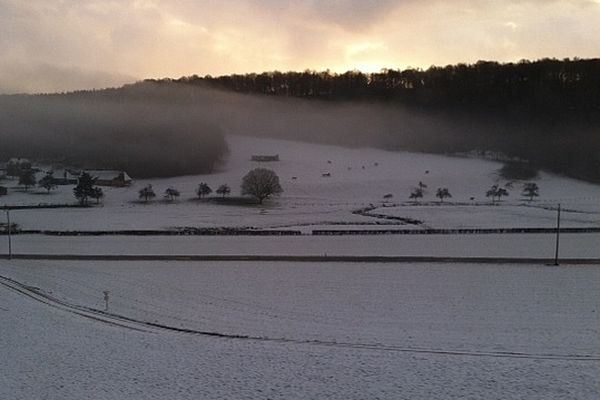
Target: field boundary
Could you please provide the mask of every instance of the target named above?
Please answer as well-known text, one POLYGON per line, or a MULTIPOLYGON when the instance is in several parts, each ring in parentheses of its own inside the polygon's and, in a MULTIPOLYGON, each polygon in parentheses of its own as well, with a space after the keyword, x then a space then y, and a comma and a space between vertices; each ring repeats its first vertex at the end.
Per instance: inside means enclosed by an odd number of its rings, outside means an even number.
MULTIPOLYGON (((25 230, 19 229, 11 232, 15 235, 77 236, 338 236, 361 235, 464 235, 487 234, 553 234, 557 233, 557 228, 468 228, 446 229, 318 229, 305 233, 299 230, 269 229, 207 228, 184 228, 178 229, 126 230, 70 231, 48 230, 25 230)), ((582 233, 600 233, 600 227, 568 227, 559 229, 561 234, 582 233)), ((7 235, 6 229, 0 229, 0 235, 7 235)))
MULTIPOLYGON (((402 229, 394 230, 394 229, 380 230, 312 230, 312 235, 382 235, 386 234, 403 235, 443 235, 466 234, 529 234, 552 233, 556 233, 557 228, 459 228, 455 229, 402 229)), ((561 228, 559 233, 600 233, 600 227, 572 227, 570 228, 561 228)))
MULTIPOLYGON (((26 254, 13 254, 11 258, 6 254, 0 255, 1 260, 52 260, 75 261, 216 261, 227 261, 250 262, 254 261, 267 262, 335 262, 364 263, 456 263, 479 264, 525 264, 554 265, 554 258, 500 257, 464 257, 442 256, 376 256, 302 255, 222 255, 215 254, 197 255, 173 255, 157 254, 153 255, 141 254, 26 254)), ((600 265, 600 258, 560 258, 559 263, 569 265, 600 265)))

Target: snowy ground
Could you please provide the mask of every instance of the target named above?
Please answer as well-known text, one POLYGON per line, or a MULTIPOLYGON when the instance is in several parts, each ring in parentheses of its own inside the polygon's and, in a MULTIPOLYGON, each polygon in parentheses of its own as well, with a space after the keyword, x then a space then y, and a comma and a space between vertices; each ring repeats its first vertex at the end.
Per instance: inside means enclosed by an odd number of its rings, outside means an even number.
POLYGON ((184 328, 253 336, 257 339, 226 339, 162 331, 142 332, 98 322, 42 304, 0 285, 0 398, 15 399, 45 398, 50 399, 195 399, 200 398, 295 399, 318 398, 341 399, 379 398, 384 399, 596 399, 600 390, 600 301, 597 293, 600 269, 585 267, 554 268, 529 266, 452 265, 308 264, 270 263, 107 263, 1 262, 0 275, 18 280, 63 302, 102 309, 102 290, 110 290, 110 311, 127 317, 184 328))
MULTIPOLYGON (((500 205, 491 206, 484 194, 493 183, 507 184, 496 175, 501 164, 488 161, 404 152, 390 152, 374 149, 351 149, 333 146, 244 137, 230 136, 228 140, 231 150, 229 159, 216 174, 162 179, 139 180, 130 188, 105 188, 106 197, 101 206, 88 209, 62 209, 13 211, 13 219, 25 229, 72 230, 165 229, 176 227, 243 227, 300 229, 307 233, 314 229, 412 229, 421 227, 390 220, 354 214, 351 212, 372 205, 377 206, 373 213, 422 220, 426 227, 553 227, 555 215, 554 209, 559 202, 563 205, 565 226, 600 226, 600 186, 543 173, 536 181, 540 188, 540 197, 530 204, 520 197, 522 182, 512 182, 511 196, 500 205), (284 193, 263 206, 227 206, 206 202, 190 201, 199 183, 206 182, 214 189, 224 183, 229 184, 234 195, 238 195, 241 179, 249 170, 259 166, 274 169, 280 177, 284 193), (422 206, 407 205, 409 194, 419 181, 429 185, 422 206), (159 199, 146 205, 137 203, 137 191, 148 183, 153 184, 159 199), (450 204, 439 206, 434 195, 437 187, 448 187, 453 196, 450 204), (181 191, 180 200, 172 203, 162 201, 162 193, 169 185, 181 191), (279 154, 281 161, 269 163, 250 162, 252 154, 279 154), (392 194, 393 198, 383 201, 385 194, 392 194)), ((62 204, 74 202, 71 186, 63 186, 49 195, 34 189, 32 193, 14 190, 15 181, 2 182, 11 188, 9 195, 0 198, 0 204, 14 205, 47 203, 62 204)))
MULTIPOLYGON (((597 399, 600 392, 600 299, 597 294, 600 270, 593 267, 561 267, 497 265, 290 263, 0 261, 0 399, 215 399, 228 398, 241 399, 597 399), (110 290, 110 312, 133 320, 94 320, 68 310, 103 309, 102 291, 110 290), (174 332, 175 328, 249 337, 235 339, 174 332), (16 293, 4 277, 24 284, 16 293), (150 328, 148 322, 166 325, 166 329, 150 328)), ((25 229, 74 230, 165 229, 176 227, 250 227, 272 229, 380 229, 553 227, 558 202, 563 206, 563 227, 600 227, 600 187, 543 173, 537 181, 542 197, 530 204, 519 198, 521 182, 514 183, 510 199, 498 205, 486 204, 484 193, 493 183, 506 184, 495 174, 501 164, 487 161, 366 149, 357 149, 230 136, 231 156, 220 172, 211 175, 137 181, 131 188, 107 189, 103 205, 87 209, 13 210, 12 219, 25 229), (281 179, 285 194, 262 206, 228 206, 190 200, 200 181, 215 187, 227 182, 236 194, 243 174, 258 165, 276 170, 281 179), (138 189, 151 182, 158 194, 171 185, 183 193, 178 202, 136 203, 138 189), (410 191, 420 180, 429 186, 421 205, 406 203, 410 191), (450 204, 438 205, 432 195, 437 187, 448 187, 453 196, 450 204), (280 154, 281 162, 262 164, 249 161, 252 154, 280 154), (399 218, 422 220, 422 225, 406 225, 399 218), (368 208, 370 215, 358 215, 354 211, 368 208)), ((491 235, 429 235, 249 237, 121 236, 68 237, 21 235, 13 236, 13 252, 45 254, 116 254, 413 255, 418 256, 553 257, 555 243, 553 234, 495 234, 491 235)), ((600 234, 564 234, 561 238, 561 256, 575 258, 600 258, 600 234)), ((10 194, 0 199, 4 204, 73 203, 72 187, 63 187, 51 194, 16 192, 9 181, 10 194)), ((0 252, 7 253, 7 236, 0 237, 0 252)))

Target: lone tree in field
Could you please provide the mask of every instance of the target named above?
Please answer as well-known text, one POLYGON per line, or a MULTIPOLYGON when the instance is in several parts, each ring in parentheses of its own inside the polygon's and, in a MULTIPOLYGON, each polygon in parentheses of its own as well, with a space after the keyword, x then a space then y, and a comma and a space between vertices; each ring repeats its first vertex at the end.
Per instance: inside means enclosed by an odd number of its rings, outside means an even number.
POLYGON ((448 189, 449 188, 438 188, 436 192, 436 197, 438 197, 443 204, 445 198, 452 198, 452 196, 448 189))
POLYGON ((36 180, 34 171, 31 169, 24 169, 20 171, 19 178, 19 184, 24 186, 26 191, 32 186, 36 185, 36 180))
POLYGON ((503 188, 496 184, 494 184, 486 193, 486 197, 490 198, 491 196, 492 202, 493 203, 495 203, 497 198, 499 202, 501 198, 502 197, 509 196, 509 195, 508 191, 504 188, 503 188))
POLYGON ((101 199, 104 197, 104 193, 102 189, 99 187, 93 187, 91 192, 90 193, 89 197, 94 199, 96 200, 96 204, 99 204, 101 199))
POLYGON ((523 189, 522 196, 527 197, 528 197, 530 202, 532 201, 534 197, 538 197, 539 195, 539 188, 537 184, 532 182, 528 182, 530 183, 526 183, 523 185, 523 189))
POLYGON ((56 180, 51 172, 49 173, 48 173, 38 182, 38 186, 43 188, 47 190, 49 194, 51 190, 56 189, 57 185, 56 184, 56 180))
POLYGON ((418 187, 424 195, 425 190, 428 186, 421 181, 419 181, 418 186, 418 187))
POLYGON ((88 198, 93 197, 95 188, 94 185, 96 181, 96 178, 93 178, 90 174, 83 172, 79 178, 77 186, 73 189, 74 195, 81 205, 88 205, 88 198))
POLYGON ((241 188, 242 195, 250 195, 256 198, 261 205, 265 199, 266 199, 273 195, 281 194, 283 190, 279 182, 279 178, 275 172, 271 170, 262 168, 256 168, 247 173, 243 178, 241 188))
POLYGON ((423 198, 424 194, 424 190, 420 187, 416 187, 418 188, 414 188, 409 197, 410 200, 412 200, 417 203, 419 202, 419 199, 423 198))
POLYGON ((216 193, 222 196, 223 198, 231 193, 231 191, 230 187, 226 184, 222 184, 217 188, 216 193))
POLYGON ((169 201, 173 201, 176 198, 180 196, 180 192, 176 189, 172 187, 170 187, 166 189, 164 193, 164 197, 168 199, 169 201))
POLYGON ((142 189, 138 192, 140 200, 141 199, 145 201, 143 202, 148 202, 148 201, 156 196, 151 184, 148 184, 142 189))
POLYGON ((208 195, 212 193, 212 190, 209 185, 203 182, 201 183, 200 183, 196 191, 196 195, 197 194, 199 198, 203 198, 208 195))

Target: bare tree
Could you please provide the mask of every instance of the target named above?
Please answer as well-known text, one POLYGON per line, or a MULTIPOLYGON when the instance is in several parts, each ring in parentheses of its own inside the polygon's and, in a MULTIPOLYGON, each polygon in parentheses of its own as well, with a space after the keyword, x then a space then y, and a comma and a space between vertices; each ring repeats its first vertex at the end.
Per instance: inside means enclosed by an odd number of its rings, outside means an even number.
POLYGON ((138 192, 139 196, 139 198, 144 200, 146 202, 155 197, 156 197, 156 195, 153 189, 151 184, 149 184, 146 186, 138 192))
POLYGON ((409 197, 409 199, 410 199, 418 203, 419 199, 423 198, 424 194, 424 190, 420 187, 416 187, 418 188, 414 188, 409 197))
POLYGON ((48 193, 57 187, 56 183, 56 179, 53 176, 52 172, 48 172, 38 183, 39 187, 46 189, 48 193))
POLYGON ((201 183, 200 183, 196 191, 196 193, 200 199, 212 193, 212 190, 209 185, 203 182, 201 183))
POLYGON ((275 172, 271 170, 262 168, 256 168, 247 173, 243 178, 241 187, 242 195, 250 195, 256 198, 261 205, 265 199, 266 199, 273 195, 280 194, 283 190, 279 182, 279 178, 275 172))
POLYGON ((176 189, 172 187, 170 187, 166 189, 164 193, 164 197, 168 199, 169 201, 173 201, 176 198, 180 196, 180 192, 176 189))
POLYGON ((99 187, 93 187, 88 196, 96 200, 96 204, 99 204, 101 199, 104 197, 104 193, 102 189, 99 187))
POLYGON ((36 183, 36 179, 34 171, 31 169, 24 169, 20 171, 19 180, 19 184, 24 186, 26 191, 30 188, 28 187, 34 186, 36 183))
POLYGON ((539 195, 539 188, 537 184, 532 182, 528 182, 523 185, 523 189, 522 196, 529 197, 529 201, 531 202, 532 201, 534 197, 538 197, 539 195))
POLYGON ((92 197, 94 190, 94 186, 96 182, 97 178, 92 177, 89 173, 84 172, 79 176, 77 184, 73 190, 74 195, 80 204, 84 206, 88 204, 88 198, 92 197))
POLYGON ((452 198, 452 196, 448 189, 449 188, 438 188, 436 192, 436 197, 438 197, 443 204, 445 198, 452 198))
POLYGON ((223 198, 231 193, 231 191, 230 187, 226 184, 221 184, 218 189, 217 187, 216 193, 222 196, 223 198))
POLYGON ((500 202, 501 197, 508 196, 510 196, 509 195, 508 191, 504 188, 503 188, 496 184, 494 184, 486 193, 486 197, 490 198, 491 196, 492 200, 492 204, 496 202, 496 197, 500 202))

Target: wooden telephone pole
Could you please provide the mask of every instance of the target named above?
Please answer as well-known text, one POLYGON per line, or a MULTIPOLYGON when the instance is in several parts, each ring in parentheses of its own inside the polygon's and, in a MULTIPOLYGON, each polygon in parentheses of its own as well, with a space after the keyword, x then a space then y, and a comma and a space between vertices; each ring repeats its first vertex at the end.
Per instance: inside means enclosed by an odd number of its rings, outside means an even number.
POLYGON ((557 218, 556 239, 556 244, 555 251, 554 264, 555 266, 559 266, 559 262, 558 261, 559 257, 559 253, 560 233, 560 228, 561 208, 561 204, 558 204, 557 214, 557 218))

